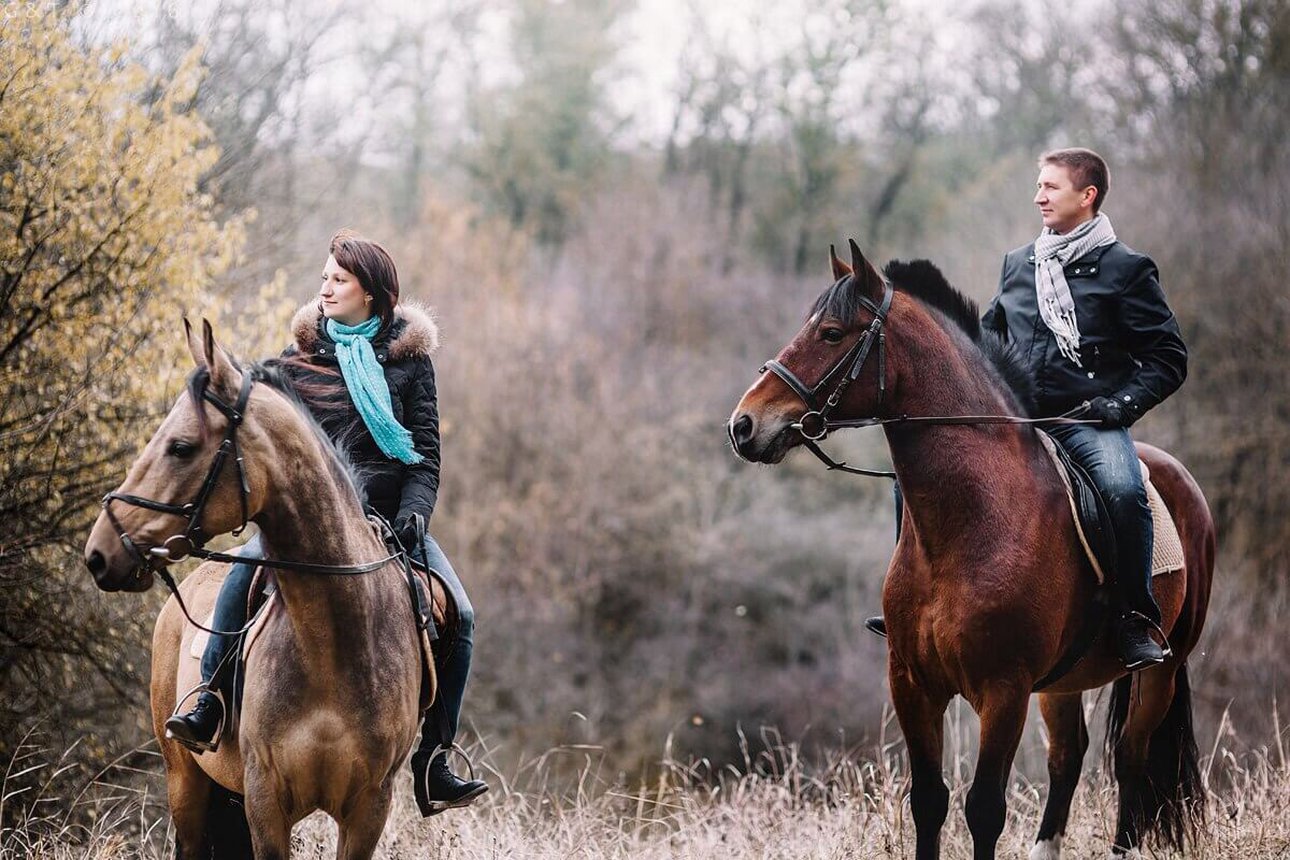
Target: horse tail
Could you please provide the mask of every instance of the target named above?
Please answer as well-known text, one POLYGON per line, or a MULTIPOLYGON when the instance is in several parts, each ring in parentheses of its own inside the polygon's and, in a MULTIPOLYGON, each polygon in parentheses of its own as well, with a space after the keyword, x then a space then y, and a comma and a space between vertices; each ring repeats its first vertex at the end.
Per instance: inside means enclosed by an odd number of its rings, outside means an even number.
POLYGON ((208 801, 208 813, 206 821, 207 835, 212 860, 241 860, 252 856, 252 840, 245 812, 243 796, 235 793, 216 783, 212 785, 208 801))
POLYGON ((1166 846, 1180 852, 1195 839, 1204 823, 1204 788, 1199 763, 1199 755, 1194 732, 1190 684, 1185 661, 1176 669, 1173 696, 1164 718, 1149 737, 1145 764, 1133 767, 1119 743, 1128 717, 1132 688, 1132 676, 1126 676, 1114 682, 1108 714, 1106 741, 1108 754, 1114 754, 1116 775, 1121 795, 1121 817, 1127 816, 1129 829, 1140 836, 1154 835, 1166 846))

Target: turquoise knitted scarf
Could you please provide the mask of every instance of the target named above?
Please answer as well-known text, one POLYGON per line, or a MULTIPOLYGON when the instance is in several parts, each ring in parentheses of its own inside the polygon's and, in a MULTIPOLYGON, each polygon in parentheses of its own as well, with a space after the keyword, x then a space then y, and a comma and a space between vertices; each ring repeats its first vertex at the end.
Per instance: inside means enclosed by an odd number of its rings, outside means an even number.
POLYGON ((329 318, 325 325, 326 331, 336 344, 336 353, 340 369, 350 395, 360 415, 380 449, 388 456, 408 464, 418 463, 424 458, 414 450, 410 432, 397 421, 393 415, 391 396, 382 368, 376 358, 371 341, 380 328, 381 320, 379 316, 374 316, 358 326, 347 326, 329 318))

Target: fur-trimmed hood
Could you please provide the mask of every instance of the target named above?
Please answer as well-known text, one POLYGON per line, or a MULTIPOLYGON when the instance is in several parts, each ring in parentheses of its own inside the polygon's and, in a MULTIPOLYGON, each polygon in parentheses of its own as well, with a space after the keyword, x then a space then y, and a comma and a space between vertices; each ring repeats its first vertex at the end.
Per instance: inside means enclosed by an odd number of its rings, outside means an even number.
MULTIPOLYGON (((376 337, 373 346, 380 352, 388 351, 389 361, 399 361, 421 357, 430 358, 440 346, 439 329, 432 310, 428 306, 413 302, 400 302, 395 308, 395 320, 391 326, 376 337)), ((291 329, 295 347, 302 355, 313 354, 333 343, 323 327, 323 315, 316 300, 312 300, 298 309, 292 320, 291 329)))

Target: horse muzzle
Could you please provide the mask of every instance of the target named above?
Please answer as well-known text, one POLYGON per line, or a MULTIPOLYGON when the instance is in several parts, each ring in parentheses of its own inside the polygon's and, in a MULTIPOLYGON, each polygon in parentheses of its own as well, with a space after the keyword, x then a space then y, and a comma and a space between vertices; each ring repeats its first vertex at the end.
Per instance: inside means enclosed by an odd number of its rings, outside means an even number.
POLYGON ((130 560, 123 564, 115 564, 96 549, 88 552, 85 558, 86 565, 94 579, 96 586, 104 592, 144 592, 152 587, 154 574, 151 569, 135 564, 130 560))
POLYGON ((772 464, 781 462, 794 444, 794 438, 800 438, 789 420, 779 420, 768 426, 766 422, 760 422, 749 413, 736 412, 727 424, 728 437, 737 455, 746 461, 772 464))
POLYGON ((148 590, 153 584, 153 572, 148 564, 138 555, 129 549, 102 516, 92 530, 85 548, 84 557, 85 564, 99 589, 106 592, 140 592, 148 590))

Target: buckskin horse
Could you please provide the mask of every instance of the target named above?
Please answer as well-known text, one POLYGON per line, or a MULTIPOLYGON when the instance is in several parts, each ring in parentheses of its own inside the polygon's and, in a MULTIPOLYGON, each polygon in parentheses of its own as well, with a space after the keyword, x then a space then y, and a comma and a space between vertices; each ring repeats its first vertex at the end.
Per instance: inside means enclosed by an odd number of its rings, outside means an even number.
POLYGON ((183 615, 209 616, 226 566, 209 561, 198 567, 162 609, 154 632, 151 689, 153 723, 164 759, 178 857, 289 857, 291 826, 315 810, 323 810, 339 823, 339 858, 370 858, 388 817, 394 777, 417 735, 423 679, 417 624, 401 566, 364 515, 357 489, 339 454, 278 374, 262 364, 240 370, 215 340, 208 322, 199 339, 184 321, 196 368, 182 394, 115 492, 109 494, 86 545, 86 562, 99 588, 108 591, 146 591, 167 563, 188 554, 221 557, 200 548, 208 539, 256 521, 263 532, 268 565, 274 566, 280 602, 270 608, 247 659, 239 725, 215 751, 195 756, 163 733, 180 693, 200 681, 198 660, 187 658, 198 630, 183 615), (228 799, 243 794, 245 818, 228 799))
MULTIPOLYGON (((942 779, 943 714, 951 698, 961 694, 980 717, 979 755, 965 810, 976 858, 992 858, 1005 821, 1007 780, 1023 730, 1032 688, 1056 667, 1078 636, 1098 585, 1078 538, 1062 482, 1033 427, 1018 416, 1024 399, 1014 392, 1018 375, 1005 346, 981 331, 976 308, 925 261, 888 264, 889 285, 851 242, 851 266, 831 254, 835 283, 819 297, 804 326, 743 395, 727 428, 737 454, 750 461, 778 464, 793 447, 804 444, 824 458, 815 443, 838 423, 882 425, 903 494, 903 526, 884 586, 883 603, 889 634, 889 688, 911 761, 911 803, 919 860, 937 857, 950 794, 942 779)), ((1038 694, 1049 737, 1049 794, 1031 859, 1056 860, 1088 741, 1081 692, 1113 683, 1108 729, 1120 799, 1112 856, 1136 851, 1147 836, 1179 849, 1194 838, 1203 816, 1203 796, 1193 732, 1186 660, 1201 634, 1210 594, 1215 548, 1213 520, 1196 481, 1177 460, 1158 448, 1139 443, 1137 448, 1179 531, 1185 567, 1154 579, 1172 656, 1164 663, 1128 677, 1117 658, 1110 635, 1102 633, 1075 667, 1038 694)))

